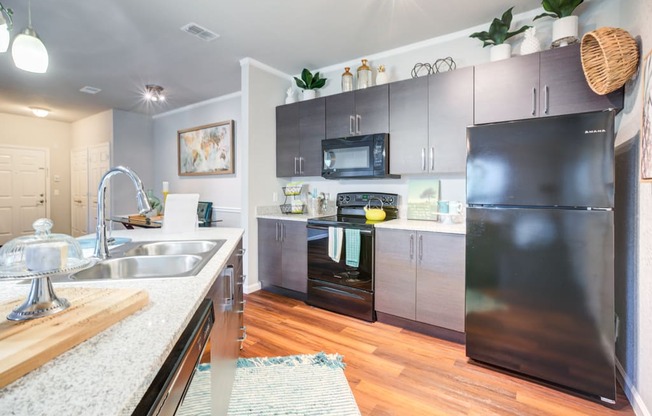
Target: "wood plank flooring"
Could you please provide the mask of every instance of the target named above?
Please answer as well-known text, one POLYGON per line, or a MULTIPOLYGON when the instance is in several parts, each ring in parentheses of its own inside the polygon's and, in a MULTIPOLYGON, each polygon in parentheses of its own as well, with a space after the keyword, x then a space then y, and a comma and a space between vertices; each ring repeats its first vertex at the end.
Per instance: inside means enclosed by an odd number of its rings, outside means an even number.
POLYGON ((610 408, 515 377, 469 363, 465 357, 464 346, 377 322, 370 323, 311 307, 302 302, 263 291, 246 295, 245 324, 247 328, 247 337, 241 357, 276 356, 322 352, 343 354, 346 365, 345 373, 362 414, 376 416, 405 415, 535 415, 539 416, 578 415, 635 415, 621 389, 615 408, 610 408))

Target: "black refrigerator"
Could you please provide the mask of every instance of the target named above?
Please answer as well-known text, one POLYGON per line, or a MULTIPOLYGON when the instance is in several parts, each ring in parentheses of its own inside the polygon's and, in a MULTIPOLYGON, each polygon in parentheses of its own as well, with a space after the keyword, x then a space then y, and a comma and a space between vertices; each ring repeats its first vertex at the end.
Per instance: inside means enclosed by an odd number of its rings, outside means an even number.
POLYGON ((466 355, 476 361, 506 369, 582 396, 615 404, 614 330, 614 242, 613 219, 614 193, 614 111, 605 111, 475 126, 467 128, 466 316, 466 355))

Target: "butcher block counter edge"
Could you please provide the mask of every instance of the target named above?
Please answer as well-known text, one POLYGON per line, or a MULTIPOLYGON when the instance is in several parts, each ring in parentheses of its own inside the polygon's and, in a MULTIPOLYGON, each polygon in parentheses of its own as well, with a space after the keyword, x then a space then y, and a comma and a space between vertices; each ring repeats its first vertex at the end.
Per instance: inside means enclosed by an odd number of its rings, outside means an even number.
MULTIPOLYGON (((128 237, 135 241, 189 240, 202 239, 223 239, 227 241, 206 265, 198 275, 184 278, 139 279, 129 280, 54 284, 55 289, 66 286, 124 288, 134 288, 146 290, 150 299, 149 305, 97 335, 73 348, 0 390, 0 409, 12 415, 60 415, 64 414, 113 415, 130 415, 140 400, 205 295, 235 249, 243 234, 243 230, 238 228, 201 228, 191 233, 163 234, 161 229, 148 229, 113 231, 113 237, 128 237)), ((12 281, 0 282, 0 302, 26 297, 30 286, 12 281)))

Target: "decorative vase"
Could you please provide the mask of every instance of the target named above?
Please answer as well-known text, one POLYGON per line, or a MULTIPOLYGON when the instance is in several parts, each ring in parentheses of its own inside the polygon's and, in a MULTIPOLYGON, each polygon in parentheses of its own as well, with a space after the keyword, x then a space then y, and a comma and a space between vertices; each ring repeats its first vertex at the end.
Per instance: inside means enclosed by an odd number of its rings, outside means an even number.
POLYGON ((288 104, 296 102, 296 100, 294 92, 292 88, 290 88, 292 87, 288 88, 286 92, 287 96, 286 95, 285 103, 288 104))
POLYGON ((534 53, 541 51, 541 46, 539 41, 536 35, 536 27, 531 27, 525 31, 524 39, 521 44, 520 49, 521 55, 524 55, 534 53))
POLYGON ((511 45, 506 43, 502 43, 504 44, 495 45, 491 47, 490 52, 490 61, 497 61, 511 58, 511 45))
POLYGON ((367 64, 367 59, 362 59, 362 65, 357 68, 357 82, 356 89, 363 89, 372 86, 372 73, 371 69, 367 64))
POLYGON ((554 21, 552 27, 552 48, 561 47, 576 43, 579 41, 578 28, 578 16, 567 16, 554 21))
POLYGON ((345 67, 345 71, 342 75, 341 80, 341 84, 342 92, 346 92, 354 90, 353 89, 353 75, 350 71, 350 67, 345 67))
POLYGON ((302 101, 313 99, 316 97, 316 90, 312 89, 307 89, 309 90, 303 90, 302 95, 302 101))
POLYGON ((384 65, 380 65, 378 68, 376 78, 376 85, 382 85, 387 83, 388 81, 387 72, 386 74, 384 65))

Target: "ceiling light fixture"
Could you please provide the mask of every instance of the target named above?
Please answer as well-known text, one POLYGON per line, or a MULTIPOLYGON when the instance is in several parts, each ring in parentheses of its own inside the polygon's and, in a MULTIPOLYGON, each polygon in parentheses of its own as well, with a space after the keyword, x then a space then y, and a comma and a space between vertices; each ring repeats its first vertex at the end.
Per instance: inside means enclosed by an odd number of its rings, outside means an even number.
POLYGON ((167 99, 163 93, 163 87, 158 85, 148 84, 145 88, 144 96, 147 101, 158 102, 162 102, 167 99))
POLYGON ((30 109, 35 116, 42 118, 43 118, 49 115, 50 110, 42 108, 34 107, 30 107, 30 109))
POLYGON ((6 9, 0 2, 0 53, 3 53, 7 51, 9 46, 10 40, 10 33, 12 29, 13 25, 12 16, 13 12, 12 9, 6 9))
POLYGON ((35 31, 32 27, 31 22, 31 1, 28 1, 28 26, 14 40, 12 47, 12 57, 17 68, 30 72, 39 73, 45 73, 48 67, 49 59, 47 50, 35 31))

